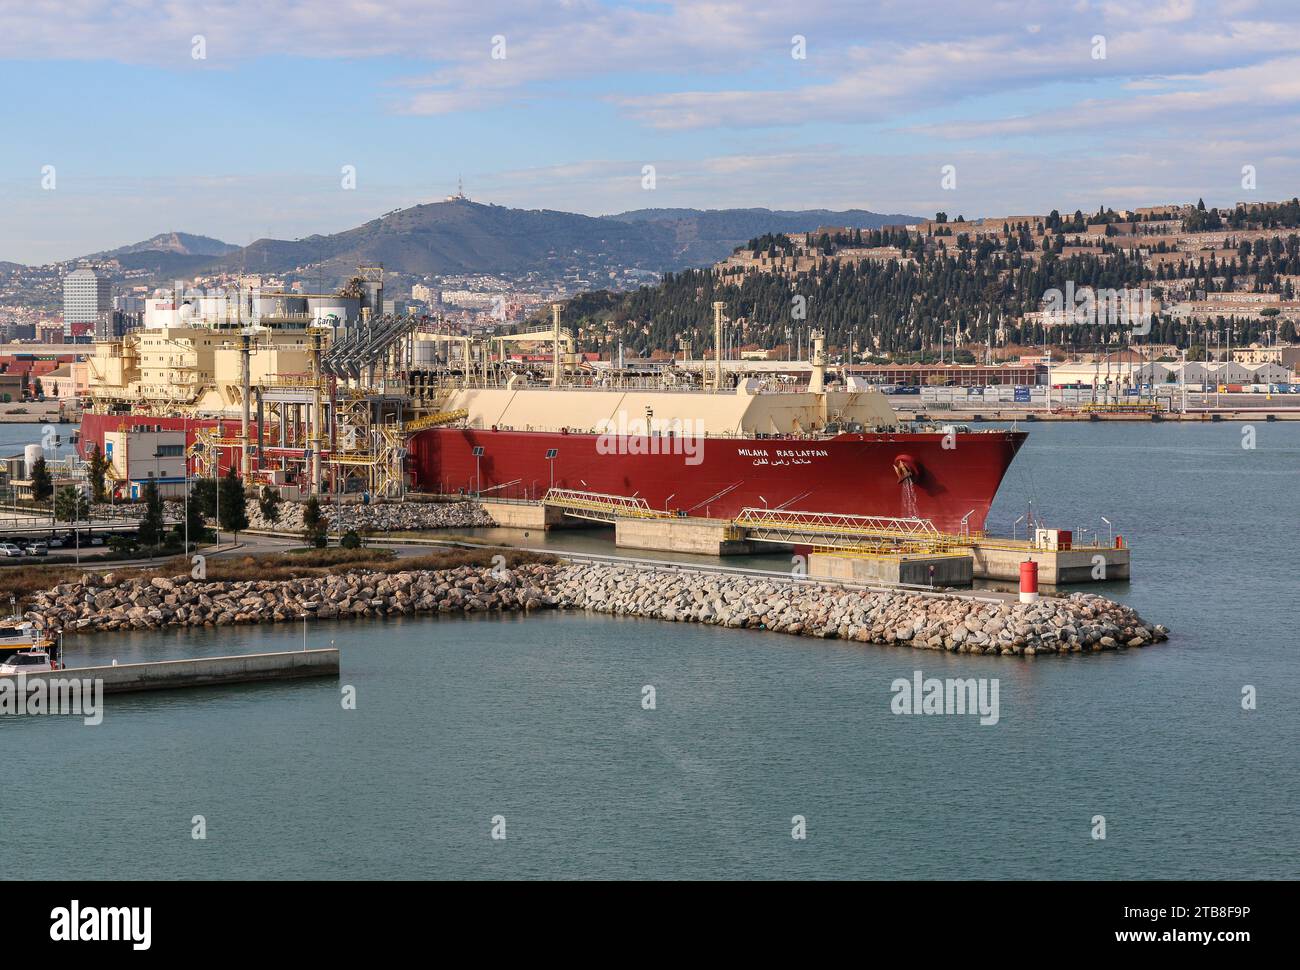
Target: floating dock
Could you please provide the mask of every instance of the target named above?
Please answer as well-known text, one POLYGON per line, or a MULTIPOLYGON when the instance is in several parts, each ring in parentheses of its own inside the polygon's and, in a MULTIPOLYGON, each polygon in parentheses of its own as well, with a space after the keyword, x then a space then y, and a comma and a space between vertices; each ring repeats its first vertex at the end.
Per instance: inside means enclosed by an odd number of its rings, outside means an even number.
POLYGON ((339 651, 336 647, 295 651, 73 668, 24 675, 28 684, 41 680, 75 679, 101 681, 105 694, 214 686, 242 683, 338 676, 339 671, 339 651))

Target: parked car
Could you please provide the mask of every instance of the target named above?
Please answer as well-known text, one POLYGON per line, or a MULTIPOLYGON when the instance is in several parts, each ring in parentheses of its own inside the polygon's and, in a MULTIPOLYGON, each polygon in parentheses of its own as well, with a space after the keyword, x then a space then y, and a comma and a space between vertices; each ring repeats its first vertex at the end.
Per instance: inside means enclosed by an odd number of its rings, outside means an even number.
POLYGON ((94 546, 100 546, 104 545, 105 541, 101 535, 91 535, 89 539, 89 545, 94 546))
POLYGON ((25 552, 16 545, 7 543, 0 543, 0 555, 7 557, 13 557, 15 558, 24 556, 25 552))
POLYGON ((31 556, 43 556, 48 554, 48 547, 46 543, 42 542, 29 542, 25 547, 25 554, 31 556))
POLYGON ((65 544, 63 538, 56 536, 48 540, 48 548, 63 548, 65 544))

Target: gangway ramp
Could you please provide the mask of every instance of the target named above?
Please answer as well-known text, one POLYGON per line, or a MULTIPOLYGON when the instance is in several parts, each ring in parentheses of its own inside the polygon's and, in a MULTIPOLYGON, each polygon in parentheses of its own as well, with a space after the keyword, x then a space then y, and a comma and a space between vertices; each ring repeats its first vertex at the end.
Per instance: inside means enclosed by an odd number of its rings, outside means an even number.
POLYGON ((741 510, 734 520, 734 526, 745 530, 745 537, 752 541, 797 545, 807 545, 830 549, 873 550, 893 549, 900 551, 931 552, 948 549, 961 544, 959 537, 942 534, 929 519, 874 516, 821 512, 806 512, 769 508, 748 507, 741 510))
POLYGON ((431 413, 418 417, 407 423, 404 430, 408 433, 413 433, 431 428, 453 423, 468 417, 468 410, 464 409, 451 410, 431 413))
POLYGON ((669 518, 669 513, 652 509, 644 498, 575 490, 550 488, 542 499, 542 504, 560 509, 565 515, 603 522, 614 522, 621 518, 669 518))

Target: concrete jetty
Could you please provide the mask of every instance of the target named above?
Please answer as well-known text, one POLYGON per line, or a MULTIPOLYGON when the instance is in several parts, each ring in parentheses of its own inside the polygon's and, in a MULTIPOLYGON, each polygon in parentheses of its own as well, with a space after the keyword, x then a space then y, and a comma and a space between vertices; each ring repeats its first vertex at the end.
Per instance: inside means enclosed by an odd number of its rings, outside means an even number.
POLYGON ((300 651, 254 654, 73 668, 25 675, 28 684, 41 680, 76 679, 102 681, 104 694, 188 688, 240 683, 338 676, 339 670, 339 652, 337 647, 300 651))
MULTIPOLYGON (((1038 564, 1040 582, 1050 586, 1130 579, 1131 552, 1127 545, 1082 545, 1053 548, 1024 539, 989 536, 969 537, 920 534, 917 543, 904 543, 898 550, 876 549, 869 533, 864 532, 861 549, 838 541, 822 548, 817 529, 802 530, 795 524, 787 528, 787 548, 809 551, 809 575, 816 579, 909 586, 969 587, 974 580, 1018 581, 1020 564, 1029 559, 1038 564), (933 540, 933 548, 911 548, 933 540)), ((612 513, 601 521, 571 515, 565 508, 542 501, 484 501, 483 507, 500 527, 542 532, 560 528, 613 527, 616 548, 724 557, 753 554, 774 538, 774 529, 755 530, 740 520, 661 515, 623 516, 612 513)))

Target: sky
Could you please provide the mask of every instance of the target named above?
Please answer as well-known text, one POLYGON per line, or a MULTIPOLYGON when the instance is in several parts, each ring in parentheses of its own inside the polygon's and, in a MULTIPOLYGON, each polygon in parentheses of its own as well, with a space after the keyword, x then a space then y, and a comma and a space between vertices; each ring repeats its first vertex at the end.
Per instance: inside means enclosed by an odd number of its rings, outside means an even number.
POLYGON ((204 0, 1 0, 0 34, 0 260, 34 264, 77 257, 175 230, 213 236, 234 244, 341 231, 395 208, 442 199, 464 178, 465 193, 475 201, 600 215, 647 207, 865 208, 880 212, 974 217, 1196 201, 1214 205, 1291 198, 1300 190, 1300 5, 1291 0, 1077 0, 1013 3, 996 0, 719 0, 673 3, 584 0, 204 0))

